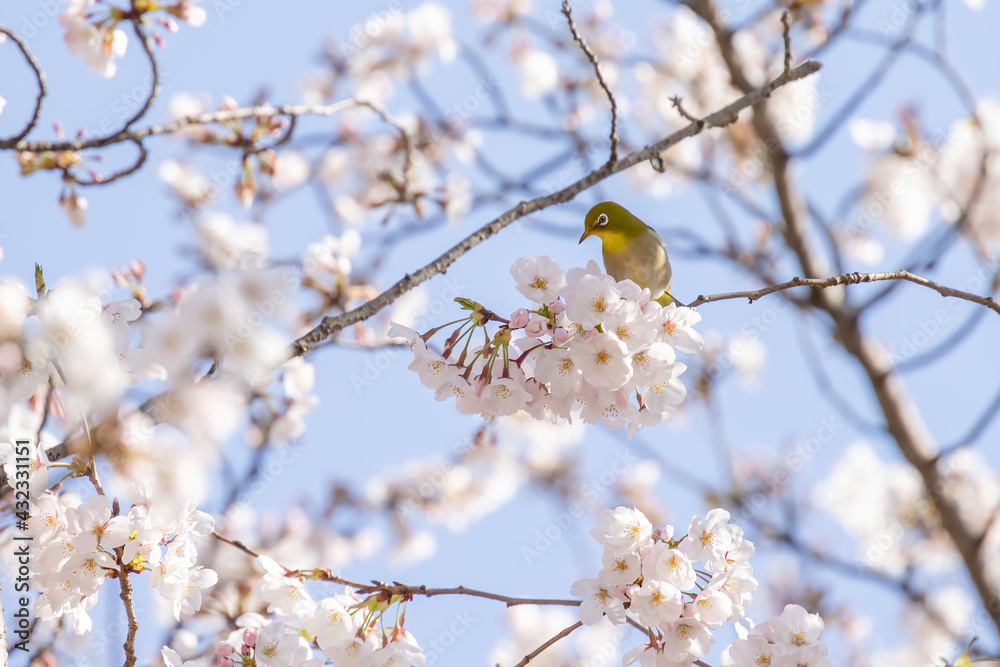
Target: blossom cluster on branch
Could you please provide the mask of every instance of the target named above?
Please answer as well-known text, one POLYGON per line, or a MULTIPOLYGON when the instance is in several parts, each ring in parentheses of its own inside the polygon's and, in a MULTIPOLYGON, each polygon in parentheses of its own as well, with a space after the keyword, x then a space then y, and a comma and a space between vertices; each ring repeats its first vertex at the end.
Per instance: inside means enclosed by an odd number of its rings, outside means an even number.
MULTIPOLYGON (((157 494, 148 484, 137 483, 136 492, 142 496, 127 512, 120 511, 117 498, 113 503, 105 495, 95 495, 85 500, 73 493, 48 491, 48 462, 42 449, 30 443, 28 457, 34 461, 29 483, 38 493, 32 494, 27 530, 39 550, 30 563, 31 589, 40 593, 34 603, 34 615, 40 620, 53 621, 62 616, 72 616, 76 634, 91 632, 94 623, 87 612, 97 603, 99 590, 107 577, 120 578, 136 573, 150 572, 149 583, 170 606, 175 619, 198 612, 202 603, 201 591, 214 585, 218 580, 217 572, 199 565, 196 539, 210 534, 214 528, 214 517, 187 504, 176 503, 169 497, 157 494)), ((0 450, 4 471, 9 479, 14 479, 16 470, 14 447, 6 443, 0 450)))
MULTIPOLYGON (((583 598, 579 614, 583 624, 594 625, 606 617, 613 624, 625 623, 631 613, 646 630, 650 640, 625 653, 623 665, 638 662, 642 667, 684 667, 707 655, 713 642, 712 631, 742 620, 758 586, 748 559, 754 554, 754 544, 743 538, 743 529, 729 523, 730 513, 720 507, 693 518, 685 535, 676 536, 674 526, 668 525, 655 529, 643 513, 635 508, 621 507, 601 512, 601 525, 591 531, 591 536, 605 547, 599 577, 575 582, 569 592, 583 598)), ((817 639, 824 626, 818 614, 808 614, 800 605, 788 605, 781 616, 755 626, 749 620, 750 629, 737 624, 738 639, 722 653, 722 667, 758 667, 765 665, 796 667, 832 667, 825 644, 817 639)))
POLYGON ((421 334, 396 324, 390 333, 408 340, 415 357, 410 367, 418 373, 424 385, 433 390, 438 401, 454 397, 458 411, 500 417, 523 409, 537 419, 571 419, 577 410, 584 423, 602 423, 615 430, 626 427, 628 434, 668 421, 687 393, 679 378, 687 366, 676 360, 676 350, 693 353, 700 351, 703 338, 691 327, 701 319, 693 310, 671 304, 665 307, 650 299, 650 293, 630 280, 617 281, 602 272, 593 260, 586 269, 576 268, 564 272, 549 257, 521 258, 510 267, 519 292, 532 302, 530 308, 517 309, 509 319, 501 318, 469 299, 456 299, 471 315, 421 334), (457 324, 440 353, 426 346, 431 337, 444 328, 457 324), (487 324, 494 321, 502 323, 495 334, 486 333, 487 324))

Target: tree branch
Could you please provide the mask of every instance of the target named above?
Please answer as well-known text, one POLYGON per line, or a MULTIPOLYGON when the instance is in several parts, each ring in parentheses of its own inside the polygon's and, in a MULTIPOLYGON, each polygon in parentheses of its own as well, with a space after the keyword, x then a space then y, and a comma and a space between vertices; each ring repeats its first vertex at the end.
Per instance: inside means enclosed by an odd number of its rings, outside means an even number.
POLYGON ((589 45, 579 32, 576 24, 572 17, 569 1, 564 0, 562 4, 562 12, 566 18, 573 37, 594 68, 598 82, 609 100, 611 111, 610 152, 609 162, 613 163, 617 161, 619 138, 617 128, 617 104, 616 99, 605 78, 598 58, 589 45))
POLYGON ((103 137, 70 141, 42 142, 38 141, 30 142, 12 139, 0 141, 0 149, 14 149, 20 151, 40 152, 49 151, 78 151, 91 148, 98 148, 128 141, 140 140, 150 136, 170 134, 187 127, 240 120, 278 116, 292 117, 306 115, 330 116, 347 109, 361 106, 373 110, 385 120, 399 129, 404 128, 399 120, 394 118, 381 104, 352 98, 326 105, 283 105, 276 107, 265 105, 198 114, 178 119, 168 123, 137 129, 124 129, 114 134, 103 137))
POLYGON ((830 287, 881 281, 900 280, 912 282, 932 289, 945 297, 955 297, 984 306, 1000 314, 1000 304, 991 297, 978 295, 948 287, 904 270, 889 272, 867 273, 846 273, 823 279, 807 279, 796 277, 789 281, 757 290, 723 293, 705 296, 701 295, 687 306, 693 307, 712 302, 731 299, 746 298, 751 303, 764 296, 796 287, 829 288, 830 287))
POLYGON ((440 273, 444 273, 450 265, 467 252, 515 221, 535 212, 572 199, 578 194, 614 174, 656 157, 684 139, 698 134, 706 128, 724 127, 736 121, 739 112, 767 97, 776 89, 788 83, 805 77, 819 70, 820 63, 809 61, 781 75, 762 87, 752 90, 728 106, 693 123, 656 143, 634 152, 615 162, 610 162, 559 191, 521 203, 484 226, 428 264, 412 274, 408 274, 383 293, 355 309, 339 315, 325 317, 319 325, 290 345, 289 357, 301 356, 323 340, 338 333, 346 327, 369 318, 421 283, 440 273))
POLYGON ((579 621, 574 624, 562 630, 526 656, 514 667, 523 667, 531 662, 531 661, 545 650, 583 625, 582 621, 579 621))
POLYGON ((126 657, 123 667, 136 667, 135 643, 138 626, 132 595, 132 587, 127 567, 122 561, 122 548, 118 548, 116 558, 119 565, 118 577, 121 589, 120 596, 126 611, 128 622, 128 629, 126 638, 123 645, 126 657))
MULTIPOLYGON (((398 582, 387 583, 374 580, 369 584, 359 583, 335 575, 329 570, 324 569, 308 570, 294 570, 281 566, 289 576, 304 575, 307 571, 312 578, 352 587, 363 593, 375 593, 390 597, 394 596, 411 597, 419 596, 430 597, 445 595, 464 595, 504 602, 508 607, 522 605, 580 606, 581 600, 519 598, 497 594, 461 586, 446 588, 430 588, 425 585, 409 585, 398 582)), ((242 551, 255 559, 262 555, 237 540, 232 540, 214 531, 211 536, 242 551)))
POLYGON ((36 58, 21 38, 7 29, 0 27, 0 34, 4 34, 15 43, 34 73, 38 87, 38 91, 32 116, 24 128, 17 134, 7 139, 0 140, 0 148, 7 144, 16 144, 25 138, 30 133, 37 123, 40 116, 43 100, 47 92, 45 74, 36 58))
POLYGON ((134 31, 139 42, 149 61, 152 75, 152 82, 150 91, 141 108, 130 118, 125 123, 121 130, 114 134, 120 134, 129 130, 133 125, 144 117, 155 101, 160 91, 159 72, 158 64, 151 49, 148 38, 143 30, 140 18, 133 18, 132 23, 134 31))

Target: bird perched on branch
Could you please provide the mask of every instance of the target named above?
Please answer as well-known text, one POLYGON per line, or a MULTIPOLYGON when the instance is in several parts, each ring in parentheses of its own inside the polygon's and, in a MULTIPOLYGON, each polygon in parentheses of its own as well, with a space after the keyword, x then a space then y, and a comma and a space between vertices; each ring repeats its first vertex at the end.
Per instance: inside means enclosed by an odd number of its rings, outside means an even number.
POLYGON ((602 240, 605 271, 616 280, 630 279, 641 287, 650 289, 652 298, 664 306, 674 302, 671 292, 671 268, 665 246, 656 231, 619 204, 610 201, 597 204, 586 214, 584 232, 580 239, 581 244, 588 236, 597 236, 602 240))

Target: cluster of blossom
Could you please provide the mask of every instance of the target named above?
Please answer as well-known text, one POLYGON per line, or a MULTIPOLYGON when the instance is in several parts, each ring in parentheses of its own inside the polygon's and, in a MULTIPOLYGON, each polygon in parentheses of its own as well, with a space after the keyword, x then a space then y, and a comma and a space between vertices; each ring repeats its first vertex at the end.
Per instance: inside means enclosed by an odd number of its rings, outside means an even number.
POLYGON ((629 280, 618 282, 602 273, 595 262, 564 272, 549 257, 521 258, 510 267, 519 292, 534 302, 530 309, 517 309, 507 321, 468 299, 456 299, 471 315, 422 334, 395 324, 389 334, 407 339, 415 357, 409 368, 417 372, 423 384, 436 392, 437 400, 455 397, 458 411, 499 417, 524 410, 537 419, 570 420, 577 411, 585 424, 601 422, 615 430, 626 427, 629 436, 645 426, 666 422, 687 393, 678 377, 687 367, 676 360, 675 348, 690 353, 700 351, 703 340, 692 327, 701 317, 691 309, 673 304, 663 307, 650 299, 650 293, 629 280), (460 323, 446 341, 442 354, 427 347, 426 342, 443 327, 460 323), (491 337, 485 330, 490 321, 502 323, 491 337), (484 341, 476 342, 481 331, 484 341), (519 330, 524 337, 513 338, 519 330))
POLYGON ((784 609, 781 615, 747 629, 737 623, 736 630, 739 637, 721 655, 720 663, 722 667, 758 667, 765 664, 774 667, 832 667, 832 662, 827 658, 828 646, 818 638, 825 626, 819 614, 809 614, 801 605, 789 604, 784 609))
MULTIPOLYGON (((165 12, 167 16, 157 17, 156 22, 172 33, 179 29, 175 19, 185 21, 194 26, 201 26, 207 18, 205 10, 197 5, 198 0, 177 0, 176 4, 146 3, 131 3, 131 8, 127 10, 112 6, 96 5, 97 0, 67 0, 68 8, 60 17, 60 22, 65 29, 65 41, 70 52, 81 57, 89 67, 105 77, 113 77, 117 67, 115 60, 125 55, 128 40, 127 33, 117 26, 124 21, 140 17, 145 21, 149 6, 165 12)), ((153 37, 161 47, 164 41, 157 33, 153 37)))
MULTIPOLYGON (((251 384, 262 381, 282 360, 287 339, 272 326, 270 320, 288 310, 288 291, 299 278, 291 271, 255 269, 233 272, 193 284, 175 295, 174 307, 142 320, 142 348, 130 348, 131 323, 139 318, 142 309, 136 298, 101 304, 103 292, 81 282, 63 282, 37 299, 29 298, 20 283, 0 283, 0 318, 4 322, 0 336, 0 391, 15 400, 30 397, 52 377, 65 387, 68 414, 74 418, 89 411, 104 412, 113 408, 126 389, 142 379, 168 379, 180 385, 195 377, 197 360, 206 357, 218 359, 225 374, 251 384), (39 326, 28 326, 32 317, 38 318, 39 326)), ((3 400, 0 405, 8 408, 11 401, 3 400)), ((218 251, 218 245, 205 247, 218 251)))
POLYGON ((29 298, 23 285, 14 281, 0 284, 0 419, 7 417, 6 411, 15 400, 31 397, 42 384, 55 377, 65 385, 69 412, 106 409, 114 404, 128 386, 135 384, 137 380, 130 368, 136 351, 129 349, 130 323, 140 316, 140 303, 133 298, 101 304, 101 292, 82 282, 64 282, 37 299, 29 298))
POLYGON ((673 527, 669 525, 655 531, 644 514, 635 508, 620 507, 600 513, 601 526, 591 531, 592 536, 604 546, 603 567, 596 578, 577 581, 570 589, 571 594, 584 598, 580 608, 580 618, 587 625, 597 624, 605 615, 613 624, 624 623, 629 612, 651 631, 651 641, 628 651, 622 663, 627 665, 638 660, 643 667, 655 664, 686 665, 705 656, 713 642, 711 630, 742 619, 757 587, 748 559, 754 552, 753 543, 743 539, 742 529, 729 523, 730 514, 722 509, 712 509, 705 518, 693 517, 686 535, 675 537, 673 527), (701 561, 704 572, 693 567, 696 561, 701 561))
POLYGON ((1000 217, 997 213, 1000 172, 995 160, 987 159, 982 171, 983 159, 1000 141, 1000 100, 988 97, 977 102, 974 117, 958 119, 942 136, 928 136, 921 131, 916 118, 909 114, 903 116, 903 128, 898 129, 891 123, 856 118, 849 127, 855 143, 869 153, 869 166, 864 192, 852 217, 838 232, 848 247, 853 248, 860 259, 873 263, 880 261, 884 253, 878 242, 871 239, 870 229, 876 220, 883 220, 892 236, 906 240, 917 238, 928 230, 935 208, 945 222, 953 223, 961 219, 974 194, 978 197, 977 204, 970 210, 963 229, 987 254, 995 253, 1000 242, 1000 217))
MULTIPOLYGON (((73 493, 53 493, 46 490, 31 496, 28 532, 39 551, 30 562, 32 590, 40 592, 34 607, 35 618, 50 621, 65 615, 73 616, 75 632, 82 634, 91 631, 92 622, 87 612, 97 603, 99 590, 109 573, 116 577, 149 571, 149 585, 171 604, 174 617, 179 621, 182 614, 193 614, 201 608, 201 591, 214 585, 218 579, 215 571, 196 565, 197 551, 194 538, 208 535, 214 530, 214 519, 206 513, 151 496, 134 505, 124 514, 119 514, 105 495, 97 495, 83 501, 73 493)), ((14 459, 8 456, 4 460, 4 471, 13 479, 14 459)))
MULTIPOLYGON (((862 567, 897 576, 916 567, 939 573, 953 569, 956 556, 939 523, 934 503, 928 497, 918 472, 902 461, 885 461, 867 442, 857 442, 850 445, 825 479, 817 485, 812 495, 813 503, 831 515, 857 542, 856 563, 862 567)), ((964 523, 976 534, 984 534, 1000 505, 1000 473, 990 465, 981 452, 965 446, 941 456, 936 464, 942 479, 934 494, 954 503, 964 523)))
MULTIPOLYGON (((600 513, 601 525, 590 533, 605 549, 598 578, 578 580, 570 589, 571 594, 584 598, 580 606, 580 620, 587 625, 598 624, 605 616, 615 626, 625 622, 629 613, 648 629, 650 640, 628 651, 622 660, 625 666, 637 662, 644 667, 684 667, 706 656, 714 642, 712 631, 743 619, 758 585, 748 561, 755 549, 751 541, 743 539, 743 529, 729 523, 730 513, 720 508, 710 510, 704 518, 694 516, 685 535, 676 537, 673 525, 654 530, 645 515, 635 508, 621 507, 600 513)), ((781 616, 746 631, 737 624, 740 638, 721 655, 724 667, 754 667, 765 664, 816 667, 830 667, 825 644, 815 641, 824 624, 818 615, 808 615, 799 605, 789 605, 781 616), (775 662, 755 661, 755 649, 774 657, 775 662)))
MULTIPOLYGON (((411 633, 404 629, 405 613, 401 610, 385 614, 394 605, 403 605, 400 599, 387 600, 377 595, 362 599, 349 587, 344 594, 331 596, 316 601, 305 588, 304 581, 311 573, 289 572, 265 555, 257 558, 266 573, 257 581, 256 590, 276 618, 270 620, 257 613, 245 613, 235 621, 238 628, 216 646, 215 655, 222 667, 320 667, 331 660, 336 664, 363 667, 394 665, 419 667, 425 663, 426 656, 411 633), (318 647, 324 657, 314 655, 314 647, 318 647), (392 625, 386 628, 385 619, 392 619, 392 625)), ((181 658, 171 649, 164 647, 162 654, 168 667, 182 667, 181 658)), ((203 667, 208 661, 203 659, 182 663, 189 667, 203 667)))
MULTIPOLYGON (((331 190, 333 209, 342 220, 359 224, 371 209, 385 208, 391 213, 393 203, 410 203, 423 215, 425 201, 438 205, 449 221, 456 224, 472 205, 471 181, 455 171, 442 178, 438 173, 451 156, 468 165, 482 141, 481 131, 460 128, 450 113, 442 128, 410 115, 398 119, 401 127, 382 129, 385 123, 368 108, 354 108, 339 113, 340 140, 315 160, 296 149, 264 150, 245 157, 239 172, 214 174, 210 181, 193 165, 166 159, 160 166, 160 176, 187 206, 202 207, 224 186, 235 180, 236 197, 246 207, 253 201, 259 187, 255 169, 278 193, 294 189, 312 177, 331 190), (364 132, 366 123, 379 123, 378 131, 364 132), (410 137, 400 142, 399 133, 403 127, 410 137)), ((415 68, 424 70, 435 54, 445 63, 453 60, 459 47, 452 34, 451 11, 437 2, 425 2, 405 13, 394 7, 349 30, 343 53, 331 50, 330 59, 334 66, 309 78, 302 96, 308 105, 348 97, 374 103, 384 103, 395 93, 395 83, 409 81, 415 68), (352 78, 356 84, 353 90, 336 90, 336 84, 352 78)), ((278 120, 260 117, 249 131, 241 134, 241 124, 227 124, 234 137, 219 137, 216 131, 204 126, 187 127, 178 132, 193 142, 241 144, 252 136, 254 141, 284 128, 278 120)), ((171 119, 178 120, 209 111, 205 100, 182 92, 170 100, 171 119)), ((219 109, 235 108, 236 102, 225 96, 219 109)))
MULTIPOLYGON (((631 66, 638 93, 633 100, 635 120, 654 137, 686 126, 688 121, 680 115, 672 100, 680 96, 689 115, 700 117, 724 106, 741 93, 733 88, 729 70, 718 49, 711 28, 687 7, 681 7, 666 20, 653 26, 651 43, 658 57, 650 60, 640 59, 631 66)), ((685 183, 685 174, 701 170, 706 155, 730 155, 732 162, 728 179, 734 188, 762 178, 766 173, 759 168, 762 147, 753 139, 749 120, 743 118, 735 123, 728 134, 704 135, 682 142, 664 155, 666 165, 678 167, 659 174, 651 168, 629 169, 628 176, 634 187, 657 197, 667 197, 685 183)), ((817 75, 781 87, 769 97, 768 116, 783 140, 801 142, 809 139, 826 98, 817 75)), ((758 24, 741 29, 734 37, 733 44, 746 75, 756 87, 781 73, 783 65, 780 14, 776 11, 758 24)))

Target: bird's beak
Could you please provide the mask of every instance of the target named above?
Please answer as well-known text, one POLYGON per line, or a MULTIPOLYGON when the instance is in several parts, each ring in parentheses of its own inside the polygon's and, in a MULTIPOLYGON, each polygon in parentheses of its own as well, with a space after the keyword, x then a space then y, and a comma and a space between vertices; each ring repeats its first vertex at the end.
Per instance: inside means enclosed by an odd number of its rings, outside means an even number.
POLYGON ((589 236, 591 235, 592 231, 590 230, 585 230, 578 242, 578 244, 579 244, 589 236))

